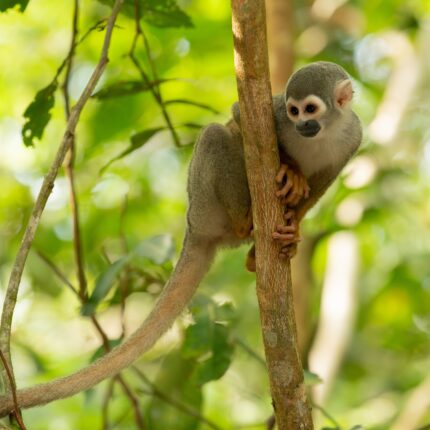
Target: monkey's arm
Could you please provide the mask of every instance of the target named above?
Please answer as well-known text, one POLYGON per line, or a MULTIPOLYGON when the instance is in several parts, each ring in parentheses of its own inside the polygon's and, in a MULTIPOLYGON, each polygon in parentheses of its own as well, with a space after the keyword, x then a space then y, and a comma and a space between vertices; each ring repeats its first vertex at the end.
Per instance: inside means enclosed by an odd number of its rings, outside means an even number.
POLYGON ((296 207, 287 207, 285 214, 286 226, 277 226, 276 230, 273 234, 273 238, 282 244, 280 255, 284 257, 292 258, 297 253, 297 243, 301 240, 300 233, 300 223, 310 209, 316 204, 336 178, 341 169, 330 167, 317 172, 308 179, 309 187, 309 194, 308 198, 300 200, 296 207))

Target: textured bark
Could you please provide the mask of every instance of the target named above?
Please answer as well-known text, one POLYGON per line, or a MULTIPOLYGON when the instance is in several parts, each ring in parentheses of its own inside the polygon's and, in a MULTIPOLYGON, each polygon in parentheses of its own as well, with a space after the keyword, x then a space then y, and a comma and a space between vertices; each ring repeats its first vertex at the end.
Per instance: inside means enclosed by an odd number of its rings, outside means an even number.
MULTIPOLYGON (((292 0, 266 0, 267 16, 267 23, 270 77, 271 77, 272 94, 278 94, 283 92, 289 78, 293 71, 294 61, 294 20, 293 12, 294 6, 292 0)), ((313 285, 312 274, 310 263, 313 251, 314 240, 305 236, 298 247, 298 252, 292 263, 294 305, 297 327, 299 349, 305 368, 306 365, 312 326, 312 322, 309 316, 311 289, 313 285)))
POLYGON ((257 292, 259 303, 263 337, 271 390, 276 419, 279 430, 313 429, 310 406, 307 399, 302 368, 298 351, 291 282, 290 263, 279 258, 279 247, 271 237, 276 225, 283 222, 283 209, 275 195, 275 175, 279 167, 279 157, 276 141, 268 63, 264 0, 232 0, 233 31, 235 52, 235 63, 247 173, 252 200, 256 258, 257 292))

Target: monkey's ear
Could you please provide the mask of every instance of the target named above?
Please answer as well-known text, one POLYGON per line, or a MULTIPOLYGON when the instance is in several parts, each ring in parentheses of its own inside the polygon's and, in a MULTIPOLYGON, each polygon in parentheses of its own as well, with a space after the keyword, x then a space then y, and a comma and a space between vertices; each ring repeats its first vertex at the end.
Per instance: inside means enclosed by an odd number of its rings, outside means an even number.
POLYGON ((336 84, 334 92, 334 96, 336 105, 341 108, 345 108, 351 101, 353 96, 353 90, 351 80, 347 79, 336 84))

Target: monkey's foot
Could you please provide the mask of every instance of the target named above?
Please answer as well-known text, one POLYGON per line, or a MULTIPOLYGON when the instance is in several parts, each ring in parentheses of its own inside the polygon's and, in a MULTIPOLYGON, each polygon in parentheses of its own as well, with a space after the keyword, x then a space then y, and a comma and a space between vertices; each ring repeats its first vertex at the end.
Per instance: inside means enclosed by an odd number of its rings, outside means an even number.
POLYGON ((247 270, 251 272, 255 272, 256 270, 255 250, 255 245, 253 245, 249 251, 247 257, 246 262, 246 266, 247 270))
POLYGON ((236 235, 239 239, 243 239, 247 238, 252 235, 253 226, 252 213, 252 208, 249 208, 249 209, 245 217, 241 218, 239 221, 233 222, 233 225, 234 231, 236 235))
POLYGON ((280 242, 281 246, 280 257, 285 258, 292 258, 296 254, 297 250, 297 243, 301 240, 298 223, 297 222, 295 212, 292 210, 288 210, 284 216, 285 222, 286 220, 286 225, 277 225, 276 230, 272 235, 273 239, 280 242))
POLYGON ((285 164, 281 164, 280 169, 274 180, 283 187, 275 193, 281 200, 283 204, 290 206, 295 206, 304 198, 308 198, 310 189, 307 183, 307 180, 298 167, 292 166, 285 164))

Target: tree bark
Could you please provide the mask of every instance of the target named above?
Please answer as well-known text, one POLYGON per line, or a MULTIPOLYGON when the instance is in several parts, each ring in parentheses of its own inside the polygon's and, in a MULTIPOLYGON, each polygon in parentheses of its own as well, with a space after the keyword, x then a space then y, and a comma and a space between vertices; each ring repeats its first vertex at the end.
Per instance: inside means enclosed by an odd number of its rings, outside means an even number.
POLYGON ((271 237, 276 225, 283 223, 283 208, 275 195, 276 187, 275 176, 279 166, 279 160, 274 123, 268 62, 264 0, 232 0, 232 10, 235 66, 237 80, 246 166, 252 202, 256 258, 257 290, 265 351, 271 390, 276 419, 279 430, 313 429, 311 410, 307 399, 302 368, 298 351, 291 282, 290 262, 279 259, 279 247, 271 237))

